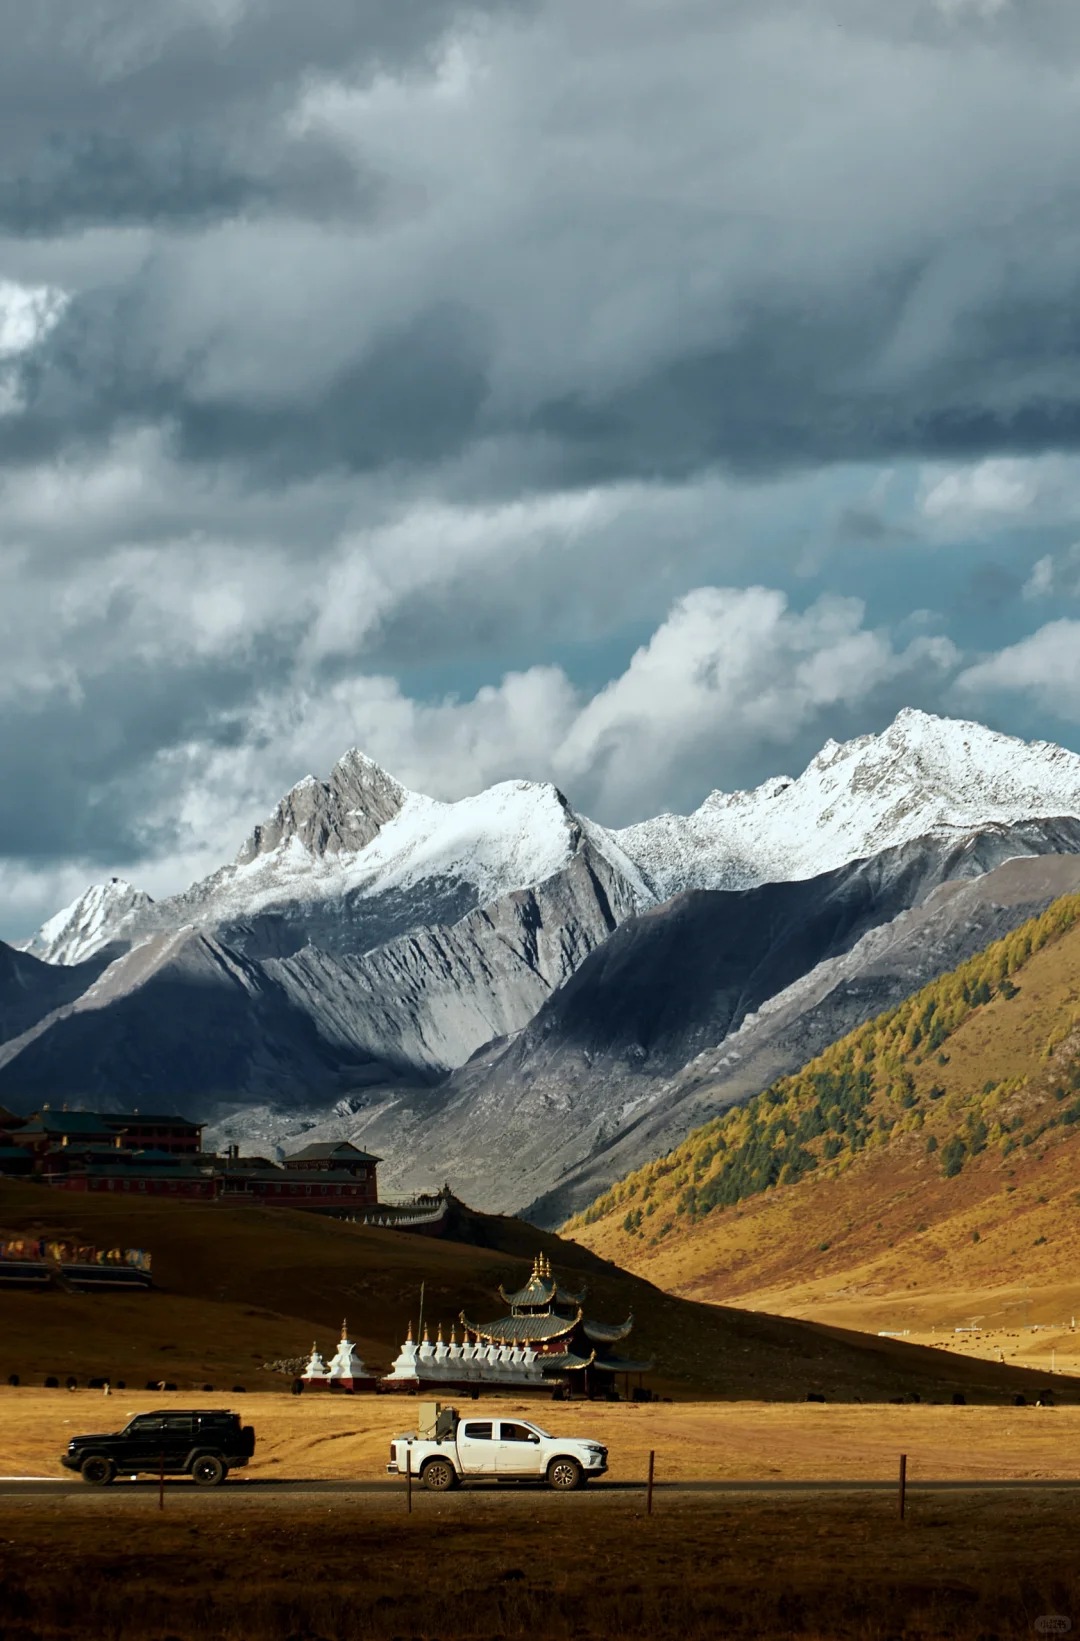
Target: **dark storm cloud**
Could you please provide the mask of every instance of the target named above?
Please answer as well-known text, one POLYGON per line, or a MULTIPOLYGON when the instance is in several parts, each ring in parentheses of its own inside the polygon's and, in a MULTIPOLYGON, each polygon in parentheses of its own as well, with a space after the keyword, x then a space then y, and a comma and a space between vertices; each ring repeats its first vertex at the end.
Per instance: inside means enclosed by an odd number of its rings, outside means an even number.
POLYGON ((17 378, 26 409, 6 430, 1 459, 23 463, 56 457, 73 443, 105 445, 123 427, 159 422, 169 429, 174 450, 181 459, 201 463, 235 462, 250 470, 253 480, 274 485, 340 468, 362 473, 383 466, 436 463, 462 451, 478 432, 488 388, 486 369, 489 346, 480 317, 454 304, 439 304, 377 337, 360 357, 345 360, 310 398, 297 393, 258 403, 226 394, 197 398, 190 383, 211 343, 206 341, 166 369, 153 370, 153 318, 137 288, 122 292, 98 291, 73 302, 43 344, 27 358, 17 378))
MULTIPOLYGON (((796 750, 856 727, 869 690, 878 727, 926 674, 925 704, 958 659, 946 643, 905 660, 904 620, 940 609, 936 548, 1007 566, 1011 582, 964 589, 974 647, 1021 640, 1007 624, 1036 563, 1071 543, 1080 505, 1071 470, 1032 481, 1039 526, 1060 534, 1011 553, 977 537, 1024 525, 1028 476, 993 469, 951 489, 944 473, 924 515, 917 467, 1072 452, 1080 446, 1079 8, 1045 0, 724 0, 527 0, 515 5, 434 0, 0 0, 0 885, 8 859, 160 863, 188 832, 220 860, 276 788, 367 737, 386 762, 443 795, 503 774, 569 770, 589 802, 592 751, 627 723, 607 786, 620 816, 701 794, 713 724, 752 708, 756 690, 699 702, 702 739, 667 758, 679 721, 649 730, 668 693, 698 700, 678 664, 684 639, 720 672, 753 608, 787 659, 798 700, 804 645, 813 679, 796 750), (665 630, 670 682, 653 688, 630 658, 665 630), (859 465, 905 468, 895 493, 862 476, 859 465), (434 708, 410 677, 425 670, 451 704, 434 708), (836 565, 874 561, 858 586, 836 565)), ((781 743, 798 716, 783 704, 768 761, 781 743)), ((737 778, 768 774, 750 748, 737 778)))
POLYGON ((415 0, 394 7, 348 0, 311 0, 301 7, 283 0, 93 0, 0 1, 0 130, 4 139, 0 179, 0 232, 24 235, 61 234, 89 226, 192 225, 275 209, 324 218, 369 212, 377 185, 328 145, 287 128, 285 117, 305 79, 324 73, 363 77, 425 61, 452 23, 485 10, 485 0, 415 0))
POLYGON ((248 669, 220 662, 171 667, 128 659, 121 670, 88 675, 78 697, 57 688, 30 702, 7 706, 0 727, 0 854, 38 863, 74 854, 105 866, 120 859, 137 861, 177 846, 177 820, 159 815, 147 824, 145 767, 156 754, 195 733, 206 746, 227 746, 240 733, 228 713, 244 699, 250 687, 248 669))
POLYGON ((185 458, 295 474, 403 460, 436 465, 477 436, 514 438, 520 464, 501 483, 579 484, 648 476, 682 480, 716 464, 748 473, 836 461, 1075 448, 1080 437, 1080 199, 1066 155, 1080 128, 1063 71, 1080 49, 1076 28, 1047 4, 1025 8, 1031 31, 1021 43, 1013 6, 955 0, 885 7, 838 0, 768 13, 734 4, 713 15, 686 0, 658 18, 598 1, 587 15, 559 0, 521 11, 525 24, 480 32, 475 86, 432 92, 436 46, 464 13, 450 4, 395 7, 210 0, 178 7, 107 0, 78 9, 45 5, 46 24, 11 26, 0 82, 8 132, 0 227, 26 236, 98 225, 184 228, 119 279, 74 295, 66 318, 25 367, 25 413, 3 450, 23 460, 134 421, 171 426, 185 458), (242 222, 275 214, 312 229, 305 249, 286 259, 242 222), (205 382, 226 341, 239 383, 205 382), (217 232, 230 234, 218 290, 208 272, 217 232), (318 363, 309 376, 297 364, 301 331, 318 363), (243 313, 229 299, 238 286, 250 295, 243 313), (351 258, 351 278, 326 272, 351 258))
POLYGON ((446 29, 456 21, 487 8, 473 0, 409 0, 393 7, 369 0, 195 0, 34 0, 0 0, 0 22, 4 47, 0 60, 0 90, 7 133, 45 138, 58 131, 97 129, 131 135, 216 121, 226 105, 241 112, 266 101, 279 107, 298 82, 311 73, 371 73, 380 68, 399 69, 426 58, 446 29))
POLYGON ((260 469, 265 482, 278 482, 341 466, 359 472, 386 465, 436 462, 460 452, 475 435, 486 394, 485 347, 477 317, 450 306, 421 314, 399 333, 382 337, 369 353, 333 378, 313 404, 294 403, 265 408, 220 400, 212 405, 182 404, 177 407, 178 449, 186 459, 210 461, 226 456, 260 469))
POLYGON ((326 219, 339 215, 359 217, 371 212, 378 198, 378 183, 346 165, 339 153, 318 142, 303 139, 286 145, 269 138, 269 146, 250 143, 229 153, 230 132, 177 130, 140 139, 96 131, 51 135, 20 163, 9 150, 0 179, 0 233, 33 236, 65 234, 100 225, 121 228, 137 226, 192 227, 238 216, 280 211, 326 219))
POLYGON ((905 298, 920 275, 907 269, 882 280, 853 307, 842 301, 806 314, 795 305, 742 312, 737 340, 725 347, 687 352, 608 396, 582 389, 537 407, 531 425, 556 441, 564 453, 568 476, 584 483, 631 475, 685 478, 716 464, 757 475, 792 465, 939 457, 965 459, 1000 452, 1023 454, 1080 447, 1080 262, 1055 298, 1036 306, 1021 296, 1000 300, 978 317, 977 336, 949 335, 943 356, 886 391, 876 381, 879 350, 899 321, 905 298))

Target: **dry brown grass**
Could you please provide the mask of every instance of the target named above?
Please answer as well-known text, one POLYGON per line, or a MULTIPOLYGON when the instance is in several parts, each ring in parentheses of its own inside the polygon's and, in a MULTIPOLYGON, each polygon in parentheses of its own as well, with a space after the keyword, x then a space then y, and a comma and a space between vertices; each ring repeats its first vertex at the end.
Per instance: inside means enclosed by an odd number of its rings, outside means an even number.
POLYGON ((1013 1390, 1031 1392, 1034 1382, 1006 1367, 965 1362, 781 1319, 672 1298, 581 1248, 512 1219, 461 1212, 455 1230, 464 1240, 436 1239, 349 1225, 296 1211, 80 1198, 38 1187, 0 1183, 0 1228, 82 1235, 87 1241, 149 1248, 154 1254, 155 1290, 137 1295, 0 1294, 0 1382, 13 1372, 30 1384, 48 1374, 124 1378, 130 1386, 170 1379, 186 1392, 203 1384, 286 1391, 290 1380, 266 1371, 266 1362, 306 1354, 314 1337, 324 1351, 334 1347, 343 1314, 370 1368, 385 1372, 418 1306, 420 1283, 426 1283, 426 1317, 449 1321, 463 1309, 476 1318, 502 1311, 497 1283, 519 1280, 540 1248, 569 1283, 587 1286, 589 1312, 610 1320, 636 1314, 631 1349, 659 1363, 650 1384, 666 1396, 800 1399, 811 1389, 835 1397, 880 1399, 917 1392, 924 1400, 961 1393, 998 1400, 1013 1390))
POLYGON ((5 1514, 0 1616, 5 1641, 56 1641, 100 1637, 113 1641, 513 1641, 588 1641, 599 1638, 699 1641, 720 1637, 815 1641, 979 1641, 1034 1634, 1034 1620, 1045 1614, 1080 1615, 1080 1579, 1075 1555, 1080 1499, 1047 1495, 915 1497, 905 1525, 887 1496, 790 1500, 657 1498, 656 1514, 647 1519, 640 1494, 590 1493, 560 1499, 534 1492, 419 1498, 409 1518, 397 1499, 313 1498, 277 1506, 242 1490, 210 1496, 177 1488, 159 1515, 153 1489, 27 1503, 5 1514))
MULTIPOLYGON (((489 1398, 484 1410, 524 1413, 554 1432, 592 1436, 609 1446, 612 1481, 643 1479, 650 1449, 656 1452, 657 1477, 669 1482, 708 1479, 757 1481, 880 1480, 895 1477, 899 1453, 907 1453, 912 1480, 1080 1480, 1080 1407, 1038 1408, 892 1405, 729 1403, 535 1405, 514 1398, 489 1398)), ((0 1393, 0 1475, 66 1476, 58 1461, 71 1435, 118 1428, 131 1413, 161 1406, 232 1405, 257 1429, 255 1461, 237 1477, 375 1480, 384 1477, 390 1437, 415 1426, 416 1403, 412 1398, 250 1395, 244 1398, 203 1398, 155 1393, 132 1396, 2 1389, 0 1393)))

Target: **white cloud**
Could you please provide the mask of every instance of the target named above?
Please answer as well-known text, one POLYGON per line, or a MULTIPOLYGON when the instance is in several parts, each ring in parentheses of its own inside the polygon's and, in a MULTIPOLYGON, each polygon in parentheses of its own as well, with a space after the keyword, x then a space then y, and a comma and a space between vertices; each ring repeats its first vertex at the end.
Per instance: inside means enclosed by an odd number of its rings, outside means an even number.
POLYGON ((423 591, 430 599, 465 575, 480 583, 485 575, 546 554, 548 575, 559 575, 551 559, 564 562, 584 536, 595 535, 641 500, 635 486, 590 491, 557 493, 497 505, 468 507, 422 502, 386 525, 346 533, 320 579, 319 607, 303 644, 302 657, 310 663, 336 655, 355 655, 372 632, 411 595, 423 591))
POLYGON ((63 292, 49 286, 26 286, 7 279, 0 279, 0 358, 10 358, 28 351, 38 344, 60 318, 67 300, 63 292))
POLYGON ((984 702, 1001 694, 1024 695, 1041 710, 1080 723, 1080 620, 1061 619, 1048 623, 1020 641, 967 668, 956 680, 957 693, 970 701, 984 702))
POLYGON ((567 777, 593 785, 601 811, 622 819, 648 811, 672 787, 686 791, 690 769, 719 784, 725 762, 755 743, 787 748, 834 707, 868 707, 882 687, 901 687, 901 680, 942 676, 956 663, 956 651, 947 639, 920 637, 898 652, 887 635, 865 629, 862 601, 825 595, 802 614, 789 610, 783 593, 756 586, 745 590, 701 588, 680 599, 649 643, 637 652, 626 671, 583 707, 557 758, 567 777))
POLYGON ((1048 597, 1067 598, 1080 597, 1080 543, 1075 543, 1062 553, 1045 555, 1036 561, 1022 590, 1022 597, 1027 601, 1037 601, 1048 597))
POLYGON ((925 464, 920 471, 915 498, 915 512, 922 531, 929 539, 945 544, 968 543, 976 539, 988 540, 1001 533, 1015 533, 1020 528, 1031 531, 1074 526, 1080 521, 1080 458, 1055 453, 1036 457, 995 457, 968 464, 925 464))
POLYGON ((1052 555, 1045 555, 1034 564, 1028 579, 1022 589, 1022 596, 1025 600, 1032 601, 1048 596, 1053 592, 1054 580, 1054 559, 1052 555))
POLYGON ((13 414, 23 407, 18 388, 17 364, 20 357, 30 352, 45 338, 61 317, 68 300, 65 293, 50 285, 29 286, 0 277, 0 415, 13 414))

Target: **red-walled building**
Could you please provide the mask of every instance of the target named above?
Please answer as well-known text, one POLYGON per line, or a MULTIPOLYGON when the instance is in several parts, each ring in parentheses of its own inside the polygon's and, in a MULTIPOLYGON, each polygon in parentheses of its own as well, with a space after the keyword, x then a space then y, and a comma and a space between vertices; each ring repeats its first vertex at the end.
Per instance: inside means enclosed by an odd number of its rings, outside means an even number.
POLYGON ((138 1112, 116 1114, 52 1109, 46 1106, 10 1132, 12 1143, 28 1146, 37 1155, 43 1155, 52 1148, 85 1145, 106 1146, 125 1151, 143 1151, 150 1148, 174 1155, 196 1156, 201 1154, 201 1135, 205 1125, 168 1115, 144 1115, 138 1112))
POLYGON ((379 1159, 347 1143, 308 1147, 279 1165, 261 1157, 241 1158, 233 1147, 225 1157, 202 1152, 199 1143, 203 1126, 171 1117, 44 1110, 8 1129, 8 1145, 0 1145, 0 1174, 27 1176, 49 1187, 72 1192, 111 1193, 293 1208, 317 1212, 353 1211, 378 1206, 377 1166, 379 1159))

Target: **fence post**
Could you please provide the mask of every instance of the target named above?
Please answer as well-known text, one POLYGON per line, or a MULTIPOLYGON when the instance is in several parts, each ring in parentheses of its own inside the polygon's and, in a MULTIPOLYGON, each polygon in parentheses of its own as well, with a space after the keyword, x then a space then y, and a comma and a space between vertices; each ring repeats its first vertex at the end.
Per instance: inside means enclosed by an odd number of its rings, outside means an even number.
POLYGON ((907 1455, 901 1453, 899 1472, 899 1517, 901 1521, 905 1520, 907 1455))
POLYGON ((655 1451, 650 1449, 649 1456, 647 1487, 647 1514, 651 1516, 653 1509, 653 1491, 654 1483, 655 1451))
POLYGON ((159 1510, 163 1510, 164 1506, 164 1454, 162 1450, 160 1455, 159 1464, 159 1510))
POLYGON ((407 1513, 412 1513, 412 1481, 411 1458, 411 1445, 406 1445, 406 1483, 407 1513))

